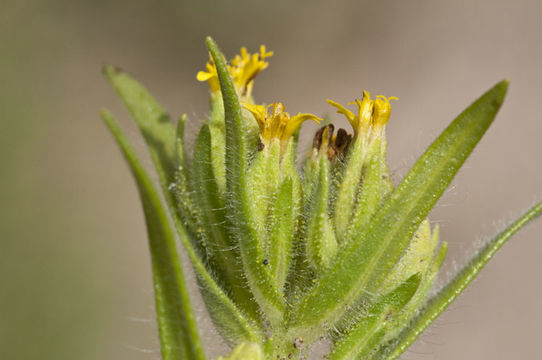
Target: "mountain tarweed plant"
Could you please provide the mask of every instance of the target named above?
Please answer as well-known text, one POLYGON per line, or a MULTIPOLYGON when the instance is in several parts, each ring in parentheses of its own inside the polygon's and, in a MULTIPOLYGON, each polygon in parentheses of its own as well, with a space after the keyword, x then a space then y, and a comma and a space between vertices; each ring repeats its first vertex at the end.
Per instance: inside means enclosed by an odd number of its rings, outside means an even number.
POLYGON ((205 359, 204 342, 200 337, 176 241, 180 241, 194 269, 201 294, 214 325, 233 352, 219 359, 305 359, 316 340, 326 339, 332 344, 327 359, 396 359, 448 307, 511 236, 542 211, 540 202, 478 250, 462 269, 432 296, 430 290, 446 255, 447 243, 438 243, 439 230, 426 217, 498 113, 508 87, 507 80, 497 84, 461 113, 424 152, 398 186, 391 181, 386 161, 386 130, 394 97, 364 95, 345 106, 328 99, 328 103, 352 125, 352 132, 326 124, 317 131, 301 169, 295 166, 300 125, 305 121, 321 122, 321 118, 309 113, 288 114, 282 102, 265 105, 255 102, 252 96, 254 78, 269 65, 267 59, 274 54, 262 46, 259 52, 250 55, 245 48, 228 63, 211 37, 207 39, 210 57, 205 70, 197 73, 197 79, 208 83, 210 90, 210 114, 198 133, 192 150, 184 147, 185 115, 175 123, 144 87, 122 71, 107 65, 103 71, 132 114, 147 144, 159 180, 161 195, 111 114, 103 110, 102 115, 120 147, 135 178, 143 206, 148 231, 161 352, 163 360, 205 359))

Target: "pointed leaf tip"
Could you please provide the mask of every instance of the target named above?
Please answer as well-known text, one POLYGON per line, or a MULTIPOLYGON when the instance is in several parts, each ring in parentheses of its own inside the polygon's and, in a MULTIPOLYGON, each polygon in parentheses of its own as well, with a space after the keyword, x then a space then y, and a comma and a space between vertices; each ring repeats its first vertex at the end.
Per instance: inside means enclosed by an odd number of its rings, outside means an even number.
POLYGON ((123 71, 121 68, 114 65, 107 64, 103 64, 102 69, 102 74, 108 79, 109 79, 113 76, 119 73, 122 73, 123 71))
POLYGON ((496 84, 494 87, 495 90, 500 93, 497 99, 498 104, 499 108, 500 106, 503 102, 508 89, 509 84, 509 80, 507 79, 503 79, 503 80, 496 84))
POLYGON ((205 41, 208 49, 210 50, 213 47, 217 47, 217 45, 213 38, 211 36, 207 36, 205 41))
POLYGON ((176 129, 169 115, 165 110, 154 98, 145 87, 131 76, 115 66, 106 65, 103 69, 105 77, 112 86, 128 109, 141 132, 147 144, 149 151, 157 172, 164 195, 169 205, 173 204, 172 193, 167 189, 175 180, 175 153, 176 129))

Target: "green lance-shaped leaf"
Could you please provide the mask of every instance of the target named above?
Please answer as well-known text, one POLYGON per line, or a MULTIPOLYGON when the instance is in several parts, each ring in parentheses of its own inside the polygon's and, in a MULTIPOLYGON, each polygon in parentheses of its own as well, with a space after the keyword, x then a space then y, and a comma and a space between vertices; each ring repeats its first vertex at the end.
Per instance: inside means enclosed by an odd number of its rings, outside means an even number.
POLYGON ((179 118, 176 129, 175 146, 175 163, 177 167, 176 171, 181 171, 187 180, 189 176, 188 166, 186 156, 186 151, 184 145, 184 141, 185 125, 187 120, 187 116, 188 115, 184 114, 179 118))
POLYGON ((353 206, 354 212, 346 237, 346 242, 349 242, 359 234, 379 208, 381 204, 381 200, 384 194, 382 177, 385 170, 385 158, 382 157, 381 146, 382 142, 381 138, 376 138, 371 144, 367 154, 365 167, 363 177, 361 181, 361 188, 357 203, 353 206))
POLYGON ((405 178, 378 212, 364 232, 359 235, 359 240, 347 245, 327 272, 292 310, 291 327, 289 335, 314 339, 321 335, 341 317, 347 305, 363 293, 374 291, 396 263, 412 238, 413 234, 452 180, 456 173, 492 122, 504 98, 508 82, 503 80, 483 95, 457 117, 429 147, 414 165, 405 178))
POLYGON ((197 250, 199 255, 203 256, 206 252, 199 235, 200 224, 196 214, 196 207, 191 196, 192 190, 189 182, 190 180, 189 175, 188 162, 186 158, 184 146, 184 128, 186 121, 186 115, 182 115, 179 120, 177 126, 175 148, 175 161, 177 169, 175 173, 175 181, 171 189, 175 199, 174 204, 169 204, 171 213, 175 217, 179 217, 185 228, 194 246, 197 250))
POLYGON ((246 185, 246 175, 248 167, 248 159, 247 138, 238 97, 227 69, 224 58, 213 39, 207 38, 207 46, 216 66, 224 102, 226 133, 226 181, 227 195, 226 204, 230 211, 235 233, 238 237, 242 261, 250 288, 259 305, 272 324, 280 323, 285 304, 264 263, 263 251, 260 245, 257 234, 251 224, 249 201, 251 201, 246 185))
POLYGON ((231 299, 217 283, 215 279, 207 269, 191 243, 179 218, 175 217, 175 223, 181 242, 187 253, 191 261, 201 289, 202 295, 212 319, 219 332, 229 345, 233 346, 242 342, 256 342, 261 343, 263 337, 260 323, 247 315, 233 303, 231 299))
POLYGON ((262 343, 263 337, 260 324, 255 321, 233 303, 229 296, 224 292, 205 268, 202 262, 198 259, 194 266, 201 293, 207 309, 214 324, 219 333, 230 347, 246 341, 262 343))
POLYGON ((223 200, 219 194, 211 159, 211 137, 208 124, 204 124, 200 130, 195 143, 193 164, 192 165, 192 182, 193 194, 195 201, 198 205, 197 212, 197 217, 201 224, 201 231, 206 242, 207 254, 210 263, 213 264, 213 268, 218 271, 217 275, 228 288, 234 285, 235 280, 231 278, 231 271, 235 271, 235 257, 230 251, 234 244, 227 231, 228 226, 226 222, 225 206, 223 200))
POLYGON ((422 275, 422 279, 419 287, 415 294, 406 306, 402 310, 399 314, 393 318, 388 330, 381 343, 386 343, 390 340, 398 336, 401 332, 410 322, 423 306, 427 299, 429 291, 430 291, 447 254, 448 244, 443 242, 439 250, 435 255, 429 267, 422 275))
POLYGON ((402 332, 381 351, 375 359, 390 360, 397 359, 421 334, 466 288, 492 258, 495 254, 512 236, 529 222, 542 214, 542 201, 529 210, 502 232, 498 234, 483 246, 463 268, 436 294, 431 298, 402 332))
POLYGON ((292 245, 294 229, 296 218, 295 208, 292 206, 293 196, 293 182, 291 178, 287 178, 281 184, 275 201, 271 223, 269 232, 270 232, 268 263, 271 275, 275 282, 278 289, 282 289, 285 283, 292 260, 292 245))
POLYGON ((205 358, 195 319, 195 315, 191 306, 189 295, 182 269, 181 261, 177 252, 174 235, 165 210, 155 189, 150 178, 136 156, 128 141, 124 136, 110 113, 103 111, 102 116, 117 142, 135 178, 143 206, 146 221, 151 253, 156 307, 162 355, 163 359, 168 360, 189 359, 193 360, 205 358))
POLYGON ((328 357, 331 360, 335 360, 370 359, 370 355, 374 352, 382 340, 386 333, 387 326, 387 313, 392 311, 391 306, 387 306, 381 313, 373 315, 369 318, 363 320, 357 328, 337 347, 334 350, 328 357))
POLYGON ((294 133, 289 140, 283 157, 280 161, 280 172, 283 180, 288 177, 292 179, 294 191, 295 196, 292 202, 298 208, 301 204, 301 180, 297 169, 296 162, 298 144, 298 140, 301 127, 301 125, 294 133))
POLYGON ((103 71, 105 76, 114 88, 130 112, 141 132, 148 146, 151 157, 156 169, 163 192, 170 206, 173 204, 173 197, 168 187, 175 181, 176 163, 175 158, 176 130, 174 125, 169 116, 163 108, 149 93, 140 83, 122 71, 112 66, 104 66, 103 71))
POLYGON ((435 255, 435 251, 438 241, 438 226, 436 226, 433 236, 431 233, 431 227, 429 222, 426 218, 419 226, 410 242, 408 247, 402 255, 400 260, 395 264, 393 268, 382 282, 379 288, 379 293, 387 293, 415 273, 420 273, 423 279, 424 274, 431 268, 432 261, 435 255))
POLYGON ((344 166, 341 181, 337 191, 337 195, 334 208, 334 221, 337 240, 341 243, 351 223, 362 175, 362 169, 365 161, 366 153, 366 145, 363 137, 359 136, 353 143, 349 152, 344 166))
POLYGON ((190 193, 186 158, 183 146, 184 124, 187 116, 182 116, 176 130, 169 116, 163 108, 140 83, 122 71, 112 66, 104 66, 103 73, 119 95, 127 107, 144 137, 157 172, 162 189, 170 210, 174 216, 179 216, 197 247, 201 244, 195 243, 197 222, 194 216, 194 205, 189 198, 190 193), (174 183, 174 189, 169 188, 174 183), (177 208, 179 213, 173 210, 177 208))
POLYGON ((313 194, 320 175, 319 172, 319 163, 316 150, 311 150, 315 154, 310 154, 304 165, 303 172, 302 182, 303 192, 303 205, 307 206, 310 200, 311 195, 313 194))
POLYGON ((310 201, 310 207, 306 231, 306 246, 307 258, 312 266, 313 270, 319 274, 325 271, 334 257, 337 251, 337 243, 333 229, 328 216, 328 209, 329 181, 330 177, 329 162, 325 154, 318 157, 318 170, 319 176, 317 180, 316 187, 310 201))
POLYGON ((266 253, 270 246, 269 241, 269 221, 274 202, 278 192, 282 178, 280 167, 280 145, 276 143, 256 154, 248 169, 246 185, 251 200, 249 204, 251 220, 252 226, 259 236, 260 245, 266 253))
POLYGON ((379 343, 384 336, 390 320, 407 304, 417 291, 421 281, 421 275, 415 274, 384 296, 375 303, 364 317, 335 344, 332 351, 328 356, 328 360, 366 359, 379 343))
MULTIPOLYGON (((376 293, 382 295, 390 292, 409 278, 415 274, 419 274, 421 280, 417 290, 408 303, 401 311, 392 318, 389 326, 383 341, 387 341, 397 335, 419 309, 423 304, 446 255, 447 249, 447 242, 442 244, 439 252, 435 254, 438 240, 438 226, 436 226, 432 237, 430 226, 428 221, 424 220, 416 232, 407 249, 384 280, 380 286, 376 293)), ((350 309, 336 325, 338 327, 351 327, 353 321, 357 320, 352 314, 350 309)), ((367 298, 362 296, 359 300, 362 306, 367 300, 367 298)))
POLYGON ((225 194, 226 190, 225 157, 225 133, 224 106, 220 90, 215 92, 211 92, 210 97, 210 113, 207 121, 211 135, 212 153, 212 163, 218 187, 221 194, 225 194))
POLYGON ((244 278, 238 275, 242 272, 242 265, 238 260, 239 254, 232 235, 230 231, 231 227, 227 218, 225 206, 220 194, 215 178, 212 164, 211 145, 211 136, 208 125, 204 124, 201 128, 196 140, 192 170, 194 196, 198 205, 198 216, 206 243, 207 255, 214 274, 231 294, 232 298, 238 305, 255 319, 258 319, 257 306, 253 300, 244 278))

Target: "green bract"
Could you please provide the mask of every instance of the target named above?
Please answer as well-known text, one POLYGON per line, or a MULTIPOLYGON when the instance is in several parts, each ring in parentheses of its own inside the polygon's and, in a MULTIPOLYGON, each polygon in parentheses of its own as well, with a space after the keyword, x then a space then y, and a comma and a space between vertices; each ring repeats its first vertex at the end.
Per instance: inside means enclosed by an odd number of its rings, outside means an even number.
POLYGON ((148 146, 162 192, 161 196, 110 113, 104 111, 102 115, 122 150, 136 180, 144 210, 149 237, 159 331, 163 359, 206 359, 190 300, 176 243, 178 237, 192 263, 201 293, 214 324, 233 352, 220 359, 293 359, 305 357, 314 342, 325 337, 332 343, 329 359, 396 359, 464 289, 502 245, 519 229, 542 212, 541 202, 479 250, 458 274, 432 297, 429 292, 446 255, 447 243, 438 244, 438 227, 431 227, 427 215, 492 122, 504 99, 508 83, 503 81, 494 86, 459 115, 428 148, 397 187, 390 181, 386 161, 385 127, 391 110, 390 98, 378 97, 374 100, 365 92, 357 115, 333 101, 328 102, 348 118, 354 129, 354 136, 327 124, 316 133, 312 147, 301 169, 296 168, 298 126, 305 120, 321 120, 314 115, 302 113, 291 117, 279 102, 266 107, 254 103, 251 93, 254 76, 268 66, 264 59, 272 55, 262 47, 259 54, 250 55, 244 51, 228 64, 212 39, 208 38, 207 44, 212 60, 197 79, 209 82, 211 89, 211 110, 209 118, 199 131, 193 149, 184 148, 184 115, 176 124, 140 84, 120 70, 107 66, 104 73, 131 112, 148 146))

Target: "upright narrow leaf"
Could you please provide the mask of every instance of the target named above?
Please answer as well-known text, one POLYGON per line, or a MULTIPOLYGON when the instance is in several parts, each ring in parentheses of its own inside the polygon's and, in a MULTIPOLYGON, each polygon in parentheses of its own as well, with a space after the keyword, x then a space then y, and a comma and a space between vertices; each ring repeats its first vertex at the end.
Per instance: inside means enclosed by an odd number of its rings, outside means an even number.
POLYGON ((358 137, 351 145, 344 167, 342 171, 341 181, 337 189, 337 196, 334 209, 334 219, 337 239, 341 242, 346 235, 351 222, 355 207, 355 203, 360 184, 362 177, 362 171, 366 156, 366 142, 362 137, 358 137))
POLYGON ((382 145, 382 139, 375 139, 368 150, 365 160, 363 177, 361 190, 359 190, 358 202, 353 208, 354 212, 352 218, 347 234, 345 237, 347 242, 352 241, 352 238, 359 234, 366 225, 370 219, 381 205, 381 201, 385 194, 382 177, 384 173, 385 167, 381 149, 382 145))
POLYGON ((184 227, 177 216, 174 219, 176 228, 182 244, 186 251, 191 261, 199 283, 204 300, 217 329, 229 345, 233 346, 242 342, 256 342, 261 343, 263 337, 261 324, 248 316, 240 309, 236 306, 230 298, 216 282, 212 275, 207 269, 188 237, 184 227))
POLYGON ((154 187, 151 180, 137 158, 133 150, 110 113, 103 111, 102 116, 117 142, 135 178, 143 206, 146 221, 152 260, 154 289, 162 356, 164 360, 176 360, 180 359, 199 360, 205 360, 204 354, 183 273, 181 262, 176 249, 175 239, 166 212, 154 187))
POLYGON ((184 142, 185 126, 187 120, 187 116, 188 115, 184 114, 179 118, 176 129, 175 146, 175 164, 177 167, 177 171, 181 171, 183 173, 184 177, 188 179, 189 175, 185 146, 184 142))
POLYGON ((200 223, 196 213, 196 207, 192 198, 192 189, 190 186, 190 178, 188 168, 188 163, 186 159, 184 145, 184 127, 186 120, 186 114, 179 119, 177 126, 175 148, 176 162, 176 168, 174 186, 170 187, 175 201, 168 204, 172 216, 180 219, 199 255, 202 256, 206 253, 199 234, 200 223))
POLYGON ((257 308, 248 289, 244 278, 238 275, 242 272, 237 246, 236 248, 233 236, 230 232, 231 226, 226 216, 226 210, 217 185, 213 171, 211 149, 211 136, 208 125, 204 124, 201 129, 196 140, 192 170, 194 194, 198 207, 200 223, 205 237, 209 263, 213 266, 215 275, 231 295, 234 301, 244 310, 257 319, 257 308))
POLYGON ((119 69, 112 66, 104 66, 103 71, 104 74, 121 98, 130 112, 141 132, 147 144, 152 159, 158 174, 161 186, 168 202, 172 202, 172 197, 168 188, 174 182, 176 158, 175 152, 176 134, 176 130, 174 125, 169 116, 163 108, 149 93, 140 83, 119 69))
POLYGON ((258 240, 258 235, 251 226, 249 202, 249 196, 246 190, 246 174, 248 165, 247 135, 243 122, 239 100, 225 64, 224 58, 216 44, 211 38, 207 38, 207 45, 217 69, 224 104, 226 128, 226 186, 228 194, 227 205, 231 211, 232 221, 238 238, 244 269, 252 292, 259 305, 272 324, 277 324, 281 321, 285 304, 276 286, 264 264, 263 251, 258 240))
POLYGON ((344 312, 347 305, 364 292, 373 292, 400 257, 421 222, 427 215, 492 122, 504 98, 508 83, 503 81, 488 91, 458 116, 430 146, 414 165, 405 178, 378 212, 357 241, 348 244, 328 271, 304 297, 292 312, 291 327, 290 334, 298 334, 309 339, 314 339, 322 335, 326 328, 333 325, 344 312))
POLYGON ((330 263, 335 256, 337 251, 337 242, 335 234, 328 215, 328 209, 329 181, 330 177, 329 162, 325 156, 321 156, 318 160, 319 176, 314 190, 310 200, 310 212, 307 220, 306 239, 306 247, 307 257, 315 272, 318 274, 325 272, 330 263))
POLYGON ((271 275, 275 282, 278 289, 282 289, 285 283, 292 260, 292 248, 293 234, 296 217, 292 203, 294 190, 291 178, 286 178, 280 186, 276 201, 274 205, 271 228, 269 252, 269 266, 271 275))

